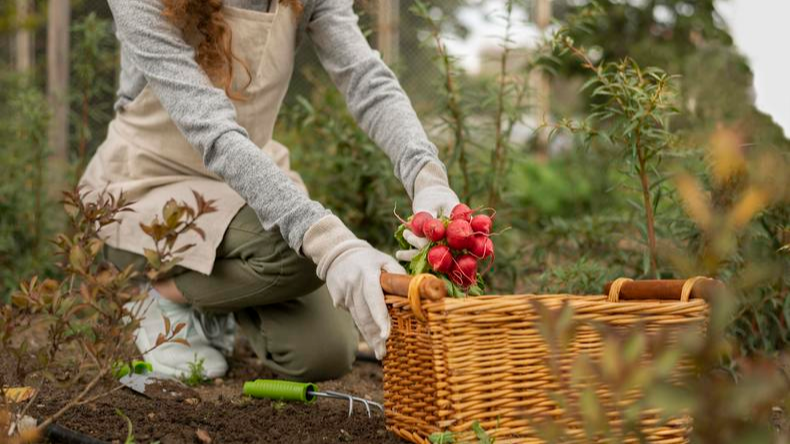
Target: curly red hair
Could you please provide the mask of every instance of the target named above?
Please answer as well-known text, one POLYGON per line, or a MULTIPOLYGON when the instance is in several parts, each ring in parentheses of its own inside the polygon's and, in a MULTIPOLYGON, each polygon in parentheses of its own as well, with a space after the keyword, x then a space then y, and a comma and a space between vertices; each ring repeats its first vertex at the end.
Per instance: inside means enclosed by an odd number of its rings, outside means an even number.
MULTIPOLYGON (((241 95, 232 89, 232 82, 234 75, 234 61, 238 61, 246 71, 251 83, 251 75, 247 64, 232 52, 232 31, 223 14, 223 0, 162 0, 164 5, 163 15, 172 23, 181 30, 185 40, 195 48, 197 62, 204 70, 212 81, 223 87, 227 95, 232 98, 241 99, 241 95)), ((283 4, 292 8, 297 14, 301 13, 303 6, 300 0, 278 0, 283 4)))

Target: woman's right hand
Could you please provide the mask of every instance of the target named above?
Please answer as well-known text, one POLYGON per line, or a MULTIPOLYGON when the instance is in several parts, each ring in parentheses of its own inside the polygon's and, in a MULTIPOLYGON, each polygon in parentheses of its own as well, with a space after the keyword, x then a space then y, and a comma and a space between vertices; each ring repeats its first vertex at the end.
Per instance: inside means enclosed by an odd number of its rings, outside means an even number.
MULTIPOLYGON (((436 161, 427 163, 422 169, 415 180, 414 196, 412 203, 412 210, 415 215, 421 212, 426 212, 435 217, 443 216, 449 217, 452 211, 459 202, 459 198, 450 187, 444 167, 436 161)), ((396 257, 399 261, 409 262, 430 242, 423 237, 419 237, 410 230, 405 230, 404 238, 413 248, 396 252, 396 257)))
POLYGON ((386 341, 390 332, 390 322, 380 282, 382 270, 393 274, 406 274, 405 269, 392 257, 375 249, 368 243, 359 239, 335 216, 330 215, 323 218, 308 230, 305 235, 302 249, 317 265, 317 275, 325 281, 335 306, 343 307, 348 310, 364 338, 374 351, 378 359, 382 359, 386 353, 386 341))

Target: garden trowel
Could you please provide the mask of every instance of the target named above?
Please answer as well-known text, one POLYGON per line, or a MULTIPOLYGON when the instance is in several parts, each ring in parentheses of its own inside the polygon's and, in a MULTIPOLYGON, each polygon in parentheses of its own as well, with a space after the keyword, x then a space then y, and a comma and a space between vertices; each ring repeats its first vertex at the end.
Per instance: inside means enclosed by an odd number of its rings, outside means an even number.
POLYGON ((147 386, 154 384, 162 380, 171 379, 164 375, 160 375, 153 373, 146 373, 142 374, 136 373, 131 373, 124 376, 119 379, 119 382, 126 387, 151 399, 151 394, 146 392, 147 386))
POLYGON ((200 396, 197 392, 180 381, 169 376, 154 372, 142 374, 134 373, 120 378, 119 381, 122 385, 150 399, 164 399, 178 401, 183 401, 193 404, 198 404, 200 396))

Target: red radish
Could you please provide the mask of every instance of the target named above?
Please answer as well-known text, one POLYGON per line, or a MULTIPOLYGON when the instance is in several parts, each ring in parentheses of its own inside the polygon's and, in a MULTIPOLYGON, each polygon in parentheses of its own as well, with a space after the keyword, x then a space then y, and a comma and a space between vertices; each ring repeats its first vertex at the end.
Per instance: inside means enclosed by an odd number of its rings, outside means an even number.
POLYGON ((448 247, 443 245, 437 245, 430 249, 428 253, 427 259, 433 270, 442 273, 449 273, 454 264, 452 253, 448 247))
POLYGON ((474 232, 477 233, 490 234, 492 226, 492 220, 489 216, 481 214, 473 217, 470 224, 474 232))
POLYGON ((456 265, 453 265, 450 272, 448 272, 448 276, 449 278, 452 282, 460 287, 463 287, 464 282, 463 275, 458 269, 456 265))
POLYGON ((494 246, 493 241, 489 238, 487 236, 486 240, 486 244, 485 253, 483 257, 485 259, 491 257, 493 257, 494 253, 494 246))
POLYGON ((487 258, 493 255, 493 250, 494 248, 492 240, 485 234, 474 234, 469 243, 468 249, 471 254, 475 257, 481 259, 487 258))
POLYGON ((465 254, 458 258, 452 272, 452 281, 464 288, 467 288, 476 282, 477 276, 478 262, 476 258, 468 254, 465 254))
POLYGON ((433 219, 433 216, 427 212, 423 211, 416 213, 408 225, 410 229, 416 236, 420 237, 424 237, 424 225, 426 221, 433 219))
POLYGON ((470 221, 472 217, 473 212, 470 207, 462 203, 460 203, 454 207, 450 215, 450 219, 455 220, 459 220, 470 221))
POLYGON ((446 237, 448 245, 453 249, 461 250, 466 248, 473 233, 472 229, 468 221, 463 220, 453 220, 448 224, 446 231, 446 237))
POLYGON ((423 227, 423 232, 426 238, 433 242, 438 242, 444 239, 446 230, 443 222, 439 219, 431 219, 424 222, 423 227))
POLYGON ((455 284, 460 287, 464 287, 465 281, 463 274, 458 267, 457 262, 454 262, 452 266, 450 271, 447 273, 450 280, 455 284))

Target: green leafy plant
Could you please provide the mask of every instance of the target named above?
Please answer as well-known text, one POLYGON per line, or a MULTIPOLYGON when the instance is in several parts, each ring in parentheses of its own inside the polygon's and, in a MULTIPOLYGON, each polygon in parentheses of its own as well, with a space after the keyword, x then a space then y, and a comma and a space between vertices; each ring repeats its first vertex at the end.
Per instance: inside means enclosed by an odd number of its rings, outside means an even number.
MULTIPOLYGON (((428 439, 433 444, 445 444, 466 443, 471 441, 458 441, 458 439, 454 433, 449 431, 437 432, 430 435, 428 439)), ((471 431, 473 432, 478 444, 494 444, 497 439, 493 437, 480 425, 479 421, 474 421, 471 425, 471 431)))
POLYGON ((600 191, 601 185, 593 183, 593 179, 589 173, 590 156, 581 155, 577 156, 562 155, 543 161, 533 157, 520 158, 514 166, 509 178, 508 187, 514 201, 521 208, 519 220, 513 220, 514 227, 529 229, 529 225, 540 219, 559 217, 568 219, 581 213, 589 213, 594 199, 594 193, 600 191))
MULTIPOLYGON (((513 223, 532 245, 523 249, 541 265, 521 269, 521 282, 557 290, 559 285, 547 285, 546 277, 580 268, 579 257, 584 257, 587 263, 599 262, 607 267, 606 280, 621 276, 650 276, 650 255, 656 256, 661 278, 713 275, 726 281, 752 279, 752 286, 737 294, 739 304, 729 331, 736 339, 741 354, 775 355, 786 348, 790 337, 785 307, 790 306, 790 278, 776 270, 788 269, 790 258, 781 250, 787 243, 787 195, 785 173, 778 172, 788 164, 788 141, 776 133, 775 126, 753 115, 753 104, 742 97, 752 79, 747 69, 729 47, 713 45, 704 50, 677 49, 694 43, 656 40, 640 27, 641 45, 624 46, 599 37, 623 28, 611 26, 625 14, 627 22, 650 13, 651 8, 601 2, 603 13, 598 7, 571 8, 565 24, 552 42, 552 49, 570 56, 543 60, 553 67, 591 81, 582 99, 589 102, 583 112, 591 114, 588 119, 563 119, 555 128, 569 129, 580 139, 573 143, 589 149, 569 153, 568 158, 596 163, 593 175, 565 170, 566 174, 597 179, 591 183, 605 199, 591 199, 589 207, 576 210, 582 216, 544 215, 527 193, 517 194, 534 214, 526 223, 513 223), (668 109, 657 134, 668 139, 652 162, 656 168, 647 176, 654 213, 655 254, 645 254, 650 251, 644 200, 633 199, 644 192, 633 153, 623 153, 626 143, 613 144, 610 134, 618 121, 627 121, 620 105, 610 106, 613 96, 608 88, 595 93, 602 85, 590 66, 606 74, 608 56, 627 57, 630 52, 675 67, 693 62, 695 69, 683 69, 683 82, 668 78, 675 85, 667 103, 683 104, 680 114, 668 109), (699 72, 716 72, 711 66, 741 66, 729 77, 700 79, 699 72), (736 228, 722 215, 751 208, 753 218, 736 228), (654 47, 679 52, 676 59, 662 59, 667 53, 653 52, 654 47), (696 208, 692 214, 683 214, 690 197, 696 208), (693 262, 697 257, 707 257, 705 264, 693 262), (604 106, 617 115, 607 117, 604 106), (714 219, 721 225, 709 226, 714 219), (610 164, 622 171, 615 173, 610 164)), ((622 87, 639 86, 631 76, 622 75, 622 87)), ((522 180, 511 182, 517 192, 532 183, 522 180)), ((707 21, 710 10, 705 8, 693 20, 707 21)), ((533 174, 534 188, 540 189, 545 179, 533 174)), ((568 287, 575 287, 575 276, 569 276, 568 287)), ((679 21, 677 26, 684 27, 691 23, 679 21)), ((548 189, 544 194, 561 195, 548 189)))
POLYGON ((672 145, 675 138, 669 129, 670 118, 678 112, 676 103, 677 97, 676 76, 672 76, 658 68, 652 67, 643 69, 632 59, 626 58, 618 62, 594 62, 585 48, 577 46, 570 34, 571 27, 584 27, 602 11, 594 5, 575 17, 575 22, 559 29, 554 36, 551 44, 557 56, 571 55, 580 61, 582 67, 591 73, 591 78, 582 86, 582 91, 590 90, 595 101, 588 117, 582 121, 561 120, 554 129, 565 129, 582 135, 588 145, 596 139, 602 142, 606 149, 616 149, 625 161, 625 171, 637 182, 641 201, 633 201, 633 205, 644 213, 641 226, 646 246, 645 275, 659 277, 659 256, 656 229, 656 212, 661 201, 665 176, 658 168, 662 158, 672 145))
POLYGON ((435 432, 429 436, 429 441, 433 444, 452 444, 456 443, 453 432, 445 431, 447 432, 435 432))
POLYGON ((487 431, 483 429, 483 428, 478 421, 474 421, 471 426, 474 433, 480 444, 495 444, 495 438, 489 435, 487 431))
POLYGON ((276 401, 272 401, 272 408, 276 411, 280 411, 284 409, 287 405, 288 404, 284 401, 280 400, 274 400, 276 401))
MULTIPOLYGON (((786 217, 781 210, 788 202, 787 156, 765 146, 747 157, 740 132, 725 127, 712 134, 701 166, 680 157, 671 174, 661 173, 657 166, 641 191, 651 191, 640 207, 644 219, 650 219, 648 208, 658 209, 657 196, 686 212, 685 218, 673 213, 673 219, 654 218, 656 231, 669 220, 679 241, 649 253, 661 261, 663 271, 680 276, 709 275, 725 280, 728 290, 709 301, 712 307, 706 335, 680 334, 678 343, 649 333, 638 327, 620 331, 599 330, 604 342, 603 359, 594 362, 580 353, 569 372, 562 369, 559 362, 551 362, 552 372, 562 390, 552 390, 566 414, 582 422, 587 441, 625 442, 644 438, 640 417, 645 412, 658 408, 668 417, 690 414, 694 417, 694 441, 699 442, 769 442, 783 437, 773 429, 778 406, 789 405, 790 377, 782 355, 770 359, 752 354, 755 349, 774 350, 781 348, 783 302, 787 295, 780 269, 786 264, 781 252, 786 217), (644 396, 630 404, 618 404, 618 397, 631 390, 644 396), (696 371, 679 381, 670 370, 683 365, 696 371), (601 384, 614 394, 611 400, 598 396, 601 384), (651 356, 654 364, 646 366, 641 359, 651 356), (608 420, 614 415, 621 421, 608 420)), ((591 89, 593 116, 580 122, 563 121, 557 126, 580 134, 587 145, 630 147, 630 176, 643 185, 643 171, 636 137, 640 131, 641 113, 647 116, 665 81, 673 79, 657 71, 651 76, 631 62, 594 65, 562 30, 554 44, 581 60, 583 69, 596 71, 587 86, 591 89), (630 100, 637 104, 637 112, 624 106, 630 100), (632 88, 631 93, 621 93, 622 88, 632 88), (640 88, 653 94, 639 95, 640 88), (648 104, 639 112, 638 103, 648 104)), ((555 312, 542 311, 541 332, 550 346, 562 351, 579 326, 572 318, 569 306, 555 312)), ((668 105, 664 112, 640 133, 655 136, 643 150, 643 159, 657 161, 666 155, 674 137, 668 130, 668 118, 675 110, 668 105)), ((587 279, 584 259, 568 268, 552 268, 545 277, 555 276, 571 287, 587 279)), ((547 442, 560 442, 572 438, 563 424, 548 419, 534 423, 547 442)), ((579 238, 580 223, 561 223, 559 232, 579 238)), ((585 243, 587 250, 597 251, 595 243, 585 243)))
MULTIPOLYGON (((79 387, 74 393, 54 414, 42 420, 36 430, 39 435, 51 424, 72 408, 91 403, 123 387, 113 377, 120 363, 134 369, 134 359, 141 355, 132 344, 144 304, 139 302, 146 298, 132 265, 121 271, 101 259, 104 242, 100 234, 103 229, 118 222, 119 214, 131 210, 124 197, 100 193, 89 200, 79 190, 64 193, 64 207, 70 221, 70 234, 59 234, 54 242, 61 261, 58 265, 64 276, 63 280, 34 278, 21 284, 20 290, 13 295, 11 304, 0 307, 0 352, 15 370, 17 380, 34 388, 36 393, 23 404, 10 404, 5 396, 0 396, 0 411, 10 412, 13 417, 22 417, 35 402, 44 387, 79 387)), ((154 234, 161 233, 164 241, 156 250, 162 260, 149 265, 148 276, 159 276, 163 267, 178 261, 173 251, 178 235, 188 230, 193 230, 199 217, 213 210, 210 203, 195 195, 200 209, 195 210, 185 203, 165 205, 164 211, 168 214, 163 225, 156 220, 152 224, 154 234)), ((165 330, 151 350, 169 342, 178 342, 188 345, 183 339, 175 337, 186 324, 172 325, 169 319, 164 318, 165 330)), ((8 385, 4 379, 11 375, 0 374, 0 393, 8 385)), ((0 433, 7 437, 9 429, 3 429, 0 433)))
POLYGON ((786 173, 790 165, 790 157, 785 153, 767 149, 759 150, 748 157, 741 149, 739 133, 723 127, 713 135, 708 150, 708 175, 700 179, 686 172, 677 173, 674 181, 678 190, 679 200, 693 225, 689 230, 688 241, 695 254, 687 255, 673 251, 668 255, 675 267, 683 272, 718 276, 736 287, 738 305, 729 331, 738 341, 739 349, 737 355, 775 355, 785 350, 790 342, 789 326, 790 316, 790 294, 786 270, 790 263, 782 248, 785 233, 784 226, 788 216, 787 205, 790 200, 790 185, 786 173))
POLYGON ((572 264, 549 268, 540 276, 541 286, 541 291, 550 294, 564 293, 571 294, 596 294, 600 293, 605 284, 610 278, 610 271, 602 264, 583 257, 572 264))
POLYGON ((205 200, 199 193, 192 191, 196 202, 194 208, 171 198, 163 207, 161 221, 158 216, 149 224, 140 224, 142 231, 152 239, 155 245, 153 249, 148 248, 144 249, 144 254, 147 260, 149 268, 145 275, 152 281, 156 281, 171 272, 181 261, 180 255, 191 249, 196 245, 192 244, 176 245, 178 239, 186 233, 193 232, 205 241, 205 232, 197 226, 197 221, 205 215, 216 211, 213 200, 205 200))
POLYGON ((188 386, 195 387, 205 384, 209 381, 206 375, 204 364, 205 359, 201 358, 199 359, 195 354, 194 360, 188 363, 189 369, 189 373, 181 376, 179 379, 188 386))

